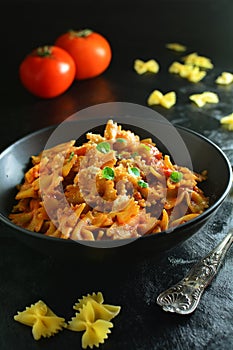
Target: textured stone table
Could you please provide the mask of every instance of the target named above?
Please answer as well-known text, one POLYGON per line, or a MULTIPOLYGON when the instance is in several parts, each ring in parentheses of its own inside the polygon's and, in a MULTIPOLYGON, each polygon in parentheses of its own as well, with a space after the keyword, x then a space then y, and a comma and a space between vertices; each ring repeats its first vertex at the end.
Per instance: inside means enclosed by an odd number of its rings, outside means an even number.
MULTIPOLYGON (((87 0, 82 2, 72 1, 6 0, 1 3, 1 52, 5 54, 5 66, 1 73, 1 150, 28 133, 49 125, 59 123, 77 111, 91 105, 113 101, 130 102, 145 105, 148 94, 155 88, 164 92, 175 90, 178 96, 177 106, 168 111, 159 106, 154 108, 172 123, 184 126, 203 134, 221 147, 233 166, 233 133, 221 128, 219 121, 221 117, 233 112, 233 86, 219 87, 214 84, 215 77, 223 71, 233 71, 233 0, 189 0, 140 1, 120 0, 112 3, 106 0, 95 1, 87 0), (71 28, 76 29, 90 27, 106 35, 112 43, 113 59, 110 67, 100 78, 76 83, 63 95, 53 100, 41 100, 32 96, 23 89, 18 78, 18 67, 22 59, 32 48, 53 42, 60 33, 71 28), (202 82, 193 85, 167 72, 170 63, 181 56, 166 49, 164 44, 175 41, 186 44, 190 52, 195 51, 212 59, 215 67, 202 82), (160 61, 161 71, 156 77, 149 75, 139 76, 132 70, 134 58, 149 59, 153 57, 160 61), (221 103, 200 109, 189 102, 188 95, 207 90, 218 92, 221 103)), ((13 321, 15 313, 42 298, 58 314, 69 320, 73 314, 72 305, 84 294, 102 290, 106 303, 119 305, 123 308, 114 321, 114 326, 108 340, 99 348, 105 350, 228 350, 233 347, 233 248, 229 251, 217 276, 205 292, 196 311, 187 317, 164 312, 156 303, 156 298, 160 292, 179 281, 193 265, 219 242, 233 225, 233 200, 231 194, 204 228, 183 244, 160 257, 149 257, 141 261, 115 264, 90 264, 80 261, 72 263, 39 253, 24 245, 13 236, 4 225, 0 224, 0 350, 72 350, 81 348, 81 334, 65 330, 50 339, 43 339, 37 342, 32 337, 30 328, 13 321)))

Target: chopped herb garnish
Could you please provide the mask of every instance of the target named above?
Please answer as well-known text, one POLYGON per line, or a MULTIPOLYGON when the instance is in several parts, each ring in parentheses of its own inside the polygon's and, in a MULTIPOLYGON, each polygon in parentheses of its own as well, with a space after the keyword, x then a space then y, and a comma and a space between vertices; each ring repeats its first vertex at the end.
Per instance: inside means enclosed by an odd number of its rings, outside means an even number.
POLYGON ((148 151, 152 150, 151 149, 148 145, 141 143, 142 146, 148 151))
POLYGON ((128 172, 129 174, 137 177, 140 176, 140 170, 136 167, 128 167, 128 172))
POLYGON ((104 153, 108 153, 110 150, 110 144, 107 142, 102 142, 98 144, 97 145, 96 147, 99 152, 104 153))
POLYGON ((70 154, 68 161, 69 163, 71 161, 74 156, 74 152, 73 150, 70 154))
POLYGON ((113 169, 109 167, 105 167, 102 171, 102 174, 103 178, 110 180, 113 180, 114 178, 114 171, 113 169))
POLYGON ((182 173, 177 171, 173 171, 170 176, 170 178, 173 182, 177 183, 180 182, 183 177, 183 174, 182 173))
POLYGON ((116 142, 124 143, 127 143, 127 141, 123 138, 118 138, 117 137, 116 142))
POLYGON ((149 186, 148 183, 143 180, 140 180, 137 182, 140 187, 143 188, 147 188, 149 186))

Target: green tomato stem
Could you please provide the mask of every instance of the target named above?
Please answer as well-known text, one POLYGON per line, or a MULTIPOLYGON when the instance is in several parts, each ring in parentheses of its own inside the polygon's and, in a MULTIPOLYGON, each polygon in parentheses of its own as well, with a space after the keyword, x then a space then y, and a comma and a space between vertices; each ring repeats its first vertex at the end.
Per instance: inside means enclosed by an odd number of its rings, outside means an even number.
POLYGON ((40 46, 37 50, 37 55, 41 57, 46 57, 51 56, 52 51, 50 46, 46 46, 48 45, 41 47, 40 46))
POLYGON ((93 31, 89 29, 85 29, 77 31, 71 30, 69 32, 72 36, 79 37, 86 37, 93 33, 93 31))

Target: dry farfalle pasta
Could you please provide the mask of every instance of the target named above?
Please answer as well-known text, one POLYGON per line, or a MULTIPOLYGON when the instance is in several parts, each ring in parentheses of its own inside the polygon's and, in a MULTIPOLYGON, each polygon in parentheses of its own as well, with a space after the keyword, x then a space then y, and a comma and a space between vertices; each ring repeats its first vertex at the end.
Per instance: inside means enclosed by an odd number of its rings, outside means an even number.
POLYGON ((93 300, 100 304, 102 304, 104 301, 103 294, 100 292, 97 293, 97 294, 93 292, 92 294, 88 294, 80 299, 78 299, 78 301, 73 307, 73 309, 78 310, 82 309, 83 305, 87 304, 88 301, 92 301, 93 300))
POLYGON ((134 62, 134 68, 137 73, 141 75, 142 74, 147 73, 145 72, 156 73, 154 74, 158 73, 159 69, 159 65, 157 61, 153 59, 151 59, 145 62, 139 59, 136 59, 134 62))
POLYGON ((226 116, 221 118, 220 123, 226 127, 229 131, 233 131, 233 113, 230 114, 226 116))
POLYGON ((228 72, 221 72, 223 73, 220 76, 219 75, 215 81, 217 84, 224 85, 228 85, 232 83, 233 81, 233 74, 228 72))
POLYGON ((105 339, 107 339, 113 325, 110 321, 119 314, 121 307, 107 304, 103 304, 104 299, 102 293, 94 293, 91 295, 89 294, 81 299, 80 298, 73 308, 78 311, 68 324, 68 329, 72 331, 84 331, 82 338, 82 348, 86 349, 88 346, 93 349, 93 346, 99 347, 99 344, 104 343, 105 339))
POLYGON ((188 65, 198 66, 198 67, 206 69, 212 69, 214 66, 210 59, 204 56, 201 56, 194 52, 184 57, 183 58, 184 63, 188 65))
POLYGON ((173 62, 169 68, 169 73, 175 74, 179 74, 181 76, 179 77, 185 78, 191 82, 196 83, 203 79, 206 75, 206 72, 202 70, 200 70, 198 66, 194 66, 189 64, 183 64, 179 62, 175 61, 176 62, 173 62))
POLYGON ((65 319, 56 315, 43 301, 39 300, 38 302, 28 307, 23 311, 14 316, 14 320, 26 325, 32 327, 32 333, 35 340, 39 340, 42 337, 48 337, 52 336, 59 331, 66 327, 65 319))
POLYGON ((189 97, 190 100, 194 102, 198 107, 202 107, 207 103, 214 103, 214 104, 219 102, 219 99, 217 94, 212 92, 207 92, 209 91, 198 94, 194 94, 189 97))
POLYGON ((170 109, 176 102, 176 93, 173 91, 167 93, 163 95, 159 90, 154 90, 149 96, 147 102, 149 106, 158 105, 160 105, 168 109, 170 109))
POLYGON ((178 43, 168 43, 167 45, 166 43, 166 48, 167 48, 174 51, 179 52, 185 52, 187 48, 185 48, 187 47, 183 45, 178 43))

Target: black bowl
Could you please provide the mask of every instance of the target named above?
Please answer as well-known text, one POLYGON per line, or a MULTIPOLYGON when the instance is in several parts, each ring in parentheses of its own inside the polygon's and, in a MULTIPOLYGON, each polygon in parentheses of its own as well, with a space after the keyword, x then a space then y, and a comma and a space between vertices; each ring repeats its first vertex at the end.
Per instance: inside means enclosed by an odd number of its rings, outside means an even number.
MULTIPOLYGON (((176 130, 181 137, 186 146, 191 158, 194 170, 197 172, 207 169, 208 173, 208 180, 201 184, 201 186, 205 193, 210 199, 210 206, 203 214, 192 220, 175 228, 172 232, 165 231, 157 234, 146 235, 136 240, 123 240, 126 244, 118 246, 117 240, 115 247, 109 247, 107 240, 105 247, 99 247, 96 241, 94 246, 81 244, 71 240, 65 240, 46 236, 42 234, 32 232, 17 226, 10 221, 8 217, 14 203, 14 199, 16 192, 16 185, 22 181, 25 171, 29 164, 30 156, 35 155, 42 151, 52 133, 56 130, 56 126, 52 126, 33 133, 21 139, 2 152, 0 156, 0 220, 10 228, 15 237, 31 247, 49 255, 61 257, 63 259, 89 259, 101 260, 109 258, 121 258, 126 257, 131 259, 151 255, 158 255, 176 246, 190 237, 200 229, 214 213, 219 207, 227 195, 230 189, 232 180, 232 173, 230 164, 227 158, 220 148, 206 138, 194 132, 182 127, 176 127, 176 130)), ((76 134, 76 130, 71 122, 66 124, 66 132, 57 133, 56 138, 56 143, 67 141, 74 138, 76 134)), ((86 123, 79 123, 79 132, 83 135, 88 129, 86 123)), ((134 132, 139 133, 141 137, 148 136, 147 133, 143 136, 143 130, 132 126, 131 128, 134 132)), ((164 144, 159 144, 160 151, 168 153, 164 144)), ((94 130, 102 132, 103 125, 94 130)))

